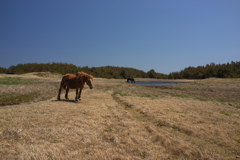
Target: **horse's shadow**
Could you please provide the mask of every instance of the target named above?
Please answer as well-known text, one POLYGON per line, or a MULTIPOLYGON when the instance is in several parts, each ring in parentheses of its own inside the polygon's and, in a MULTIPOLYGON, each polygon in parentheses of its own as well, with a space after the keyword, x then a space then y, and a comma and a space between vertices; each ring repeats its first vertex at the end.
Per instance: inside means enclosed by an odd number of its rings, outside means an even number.
POLYGON ((56 102, 60 101, 65 102, 75 103, 79 103, 80 101, 71 100, 67 99, 62 99, 60 100, 52 100, 52 102, 56 102))

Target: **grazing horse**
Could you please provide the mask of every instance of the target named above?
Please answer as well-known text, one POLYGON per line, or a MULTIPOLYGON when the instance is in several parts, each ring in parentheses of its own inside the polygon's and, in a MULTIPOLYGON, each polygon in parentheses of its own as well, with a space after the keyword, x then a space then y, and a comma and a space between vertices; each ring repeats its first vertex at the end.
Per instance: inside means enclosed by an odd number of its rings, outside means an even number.
POLYGON ((76 94, 75 101, 81 100, 81 94, 83 87, 84 89, 85 81, 91 90, 93 87, 92 80, 93 82, 93 76, 83 72, 79 72, 76 74, 65 74, 60 84, 60 90, 59 88, 58 98, 56 99, 60 100, 61 88, 66 89, 65 99, 69 99, 68 97, 68 93, 69 89, 76 89, 76 94), (78 92, 78 88, 80 88, 79 95, 78 92))
POLYGON ((134 78, 127 78, 127 80, 128 84, 130 79, 131 83, 134 82, 135 84, 135 82, 134 78))

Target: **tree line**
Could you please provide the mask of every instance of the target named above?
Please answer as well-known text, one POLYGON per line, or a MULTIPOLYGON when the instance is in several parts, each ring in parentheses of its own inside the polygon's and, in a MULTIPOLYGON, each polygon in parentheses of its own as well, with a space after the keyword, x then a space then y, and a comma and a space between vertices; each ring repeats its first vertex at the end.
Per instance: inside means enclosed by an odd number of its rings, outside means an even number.
POLYGON ((92 76, 102 78, 113 78, 120 79, 124 78, 125 79, 130 77, 133 78, 159 78, 164 79, 168 78, 168 75, 159 73, 156 73, 153 69, 147 72, 147 73, 143 71, 137 69, 124 67, 104 66, 105 67, 90 67, 86 66, 82 67, 77 67, 76 65, 64 63, 57 63, 51 62, 53 63, 33 63, 19 64, 15 66, 10 66, 8 69, 0 67, 0 73, 16 74, 20 74, 32 72, 47 72, 64 74, 68 73, 72 73, 74 74, 81 71, 85 72, 92 75, 92 76))
POLYGON ((76 73, 82 71, 92 75, 95 77, 104 78, 113 78, 120 79, 124 78, 125 79, 130 77, 133 78, 147 78, 170 79, 202 79, 211 77, 222 78, 240 78, 240 62, 233 62, 225 64, 218 64, 212 63, 205 66, 191 67, 186 68, 178 72, 173 72, 169 74, 170 75, 155 72, 152 68, 150 71, 146 72, 137 69, 124 67, 105 66, 103 67, 90 67, 86 66, 82 67, 77 67, 76 65, 64 63, 33 63, 19 64, 15 66, 10 66, 7 70, 7 68, 0 67, 0 73, 16 74, 20 74, 32 72, 47 72, 64 74, 69 73, 76 73))
POLYGON ((214 64, 216 63, 207 64, 206 66, 190 67, 184 69, 179 72, 173 72, 169 74, 168 78, 171 79, 202 79, 211 77, 222 78, 240 78, 240 62, 234 62, 232 61, 231 63, 223 64, 214 64))

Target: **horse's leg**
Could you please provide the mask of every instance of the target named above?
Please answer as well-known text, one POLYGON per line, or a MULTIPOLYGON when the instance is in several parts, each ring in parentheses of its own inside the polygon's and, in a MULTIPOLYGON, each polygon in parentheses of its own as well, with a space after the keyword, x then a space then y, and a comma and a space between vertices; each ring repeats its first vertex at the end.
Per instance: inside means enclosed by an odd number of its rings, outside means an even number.
POLYGON ((81 95, 82 89, 80 87, 79 96, 78 94, 78 99, 81 100, 81 95))
POLYGON ((60 100, 61 88, 62 87, 60 87, 58 95, 58 98, 56 99, 60 100))
POLYGON ((78 101, 78 88, 76 88, 76 94, 75 101, 78 101))
POLYGON ((68 94, 69 88, 66 89, 65 99, 69 99, 68 94))
POLYGON ((58 96, 58 98, 56 99, 60 100, 61 98, 60 97, 62 85, 62 82, 61 82, 59 91, 58 96))

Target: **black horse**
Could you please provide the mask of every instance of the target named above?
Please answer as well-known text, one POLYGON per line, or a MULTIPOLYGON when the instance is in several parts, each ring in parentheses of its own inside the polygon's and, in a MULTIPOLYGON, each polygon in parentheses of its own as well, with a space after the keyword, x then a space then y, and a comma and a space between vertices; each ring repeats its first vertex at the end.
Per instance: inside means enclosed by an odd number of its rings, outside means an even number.
POLYGON ((133 81, 135 84, 135 82, 134 78, 127 78, 127 80, 128 84, 130 80, 132 84, 133 81))

